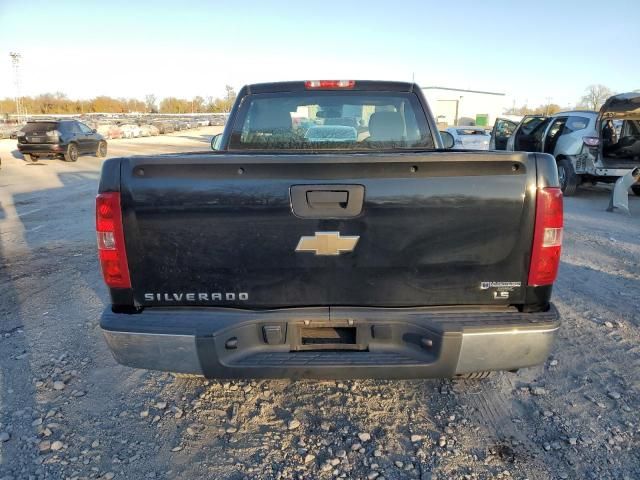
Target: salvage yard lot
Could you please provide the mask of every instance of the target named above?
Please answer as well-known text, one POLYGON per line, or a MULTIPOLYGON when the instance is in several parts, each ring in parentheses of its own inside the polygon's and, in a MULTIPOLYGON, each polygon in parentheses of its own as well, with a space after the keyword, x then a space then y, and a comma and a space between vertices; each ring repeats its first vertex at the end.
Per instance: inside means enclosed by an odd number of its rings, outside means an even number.
MULTIPOLYGON (((502 373, 480 383, 439 380, 409 381, 272 381, 238 382, 176 379, 168 374, 133 370, 116 365, 99 332, 98 317, 108 301, 96 258, 93 203, 102 159, 82 156, 75 164, 50 159, 28 166, 15 151, 15 141, 0 140, 0 479, 45 478, 334 478, 401 478, 640 479, 640 197, 630 197, 631 217, 605 212, 610 189, 598 186, 583 190, 565 202, 566 224, 562 264, 553 299, 564 321, 551 358, 542 366, 514 373, 502 373)), ((109 141, 109 156, 206 150, 217 126, 158 137, 109 141)))

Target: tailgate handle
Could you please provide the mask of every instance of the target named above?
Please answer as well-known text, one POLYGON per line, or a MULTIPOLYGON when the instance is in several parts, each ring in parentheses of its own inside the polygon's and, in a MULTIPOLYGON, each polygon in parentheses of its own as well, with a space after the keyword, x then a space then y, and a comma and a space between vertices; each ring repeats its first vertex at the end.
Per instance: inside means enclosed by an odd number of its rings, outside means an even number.
POLYGON ((307 192, 307 202, 311 208, 326 208, 337 203, 340 208, 346 208, 348 203, 348 191, 333 191, 313 190, 307 192))
POLYGON ((290 187, 291 206, 293 214, 301 218, 346 218, 355 217, 361 214, 363 207, 365 189, 363 185, 333 185, 295 185, 290 187))

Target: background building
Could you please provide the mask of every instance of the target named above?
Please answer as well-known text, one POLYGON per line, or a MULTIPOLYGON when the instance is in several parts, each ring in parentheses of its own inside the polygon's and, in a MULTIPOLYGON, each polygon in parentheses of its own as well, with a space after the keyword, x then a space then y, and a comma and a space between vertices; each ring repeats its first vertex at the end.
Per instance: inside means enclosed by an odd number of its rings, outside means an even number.
POLYGON ((438 124, 442 127, 461 125, 466 126, 470 125, 487 126, 493 125, 496 117, 500 117, 508 106, 505 93, 481 91, 432 86, 427 86, 422 88, 438 124))

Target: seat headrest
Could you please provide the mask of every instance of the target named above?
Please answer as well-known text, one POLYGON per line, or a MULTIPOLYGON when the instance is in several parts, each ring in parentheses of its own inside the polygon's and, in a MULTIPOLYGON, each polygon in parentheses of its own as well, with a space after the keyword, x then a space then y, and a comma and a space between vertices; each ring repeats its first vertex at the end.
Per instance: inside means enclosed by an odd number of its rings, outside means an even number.
POLYGON ((292 129, 292 121, 290 113, 285 110, 266 108, 258 108, 253 112, 254 118, 251 119, 250 124, 251 131, 258 132, 272 132, 276 131, 280 132, 292 129))
POLYGON ((405 129, 402 115, 398 112, 388 112, 377 112, 372 114, 369 120, 369 132, 371 140, 376 141, 390 141, 395 140, 397 141, 403 139, 405 129))

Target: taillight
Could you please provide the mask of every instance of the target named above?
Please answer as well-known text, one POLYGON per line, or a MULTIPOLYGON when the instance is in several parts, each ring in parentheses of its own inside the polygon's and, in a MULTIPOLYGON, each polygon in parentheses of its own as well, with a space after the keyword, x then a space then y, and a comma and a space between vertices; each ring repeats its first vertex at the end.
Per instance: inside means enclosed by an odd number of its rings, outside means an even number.
POLYGON ((560 260, 563 230, 563 199, 561 189, 556 187, 548 187, 537 190, 534 236, 528 283, 531 286, 551 285, 556 279, 560 260))
POLYGON ((583 142, 586 146, 591 147, 596 147, 600 144, 600 139, 597 137, 583 137, 583 142))
POLYGON ((119 192, 109 192, 96 195, 96 227, 98 250, 103 276, 107 285, 112 288, 131 288, 123 230, 120 197, 119 192))
POLYGON ((354 88, 355 84, 355 80, 312 80, 310 81, 305 81, 305 88, 310 89, 333 89, 344 88, 348 89, 350 88, 354 88))

